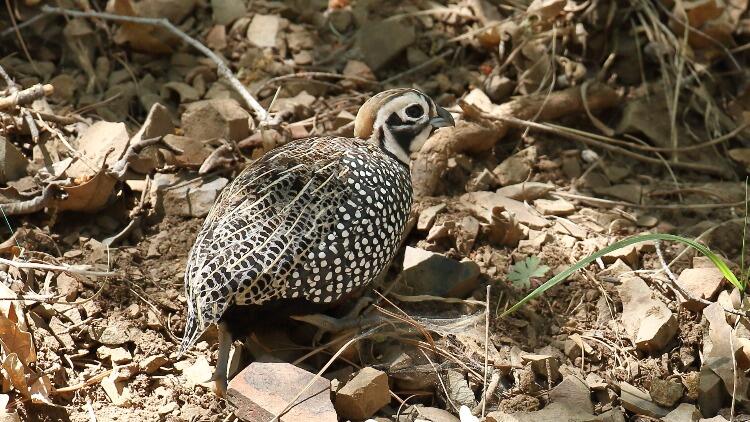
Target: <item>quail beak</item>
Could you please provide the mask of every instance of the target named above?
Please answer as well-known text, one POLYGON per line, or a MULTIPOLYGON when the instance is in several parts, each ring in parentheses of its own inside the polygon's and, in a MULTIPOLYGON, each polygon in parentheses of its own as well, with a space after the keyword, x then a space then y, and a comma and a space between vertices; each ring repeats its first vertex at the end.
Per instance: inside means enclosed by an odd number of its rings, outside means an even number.
POLYGON ((454 120, 451 114, 446 110, 440 106, 436 106, 437 116, 429 120, 429 122, 433 127, 437 128, 449 126, 455 126, 454 120))

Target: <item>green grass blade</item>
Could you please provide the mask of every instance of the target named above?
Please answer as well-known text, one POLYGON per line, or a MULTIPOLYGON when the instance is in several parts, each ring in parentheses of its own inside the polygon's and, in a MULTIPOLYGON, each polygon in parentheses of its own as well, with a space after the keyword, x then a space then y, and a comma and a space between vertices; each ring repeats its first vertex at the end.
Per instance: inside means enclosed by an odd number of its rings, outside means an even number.
POLYGON ((646 241, 656 240, 673 241, 686 244, 695 249, 710 259, 711 261, 730 282, 742 292, 745 290, 745 285, 739 281, 722 259, 705 246, 691 239, 679 236, 667 234, 647 234, 626 239, 615 243, 583 259, 547 281, 538 287, 510 308, 504 312, 501 316, 505 316, 515 311, 527 302, 545 292, 564 280, 577 271, 585 267, 604 255, 627 246, 646 241))

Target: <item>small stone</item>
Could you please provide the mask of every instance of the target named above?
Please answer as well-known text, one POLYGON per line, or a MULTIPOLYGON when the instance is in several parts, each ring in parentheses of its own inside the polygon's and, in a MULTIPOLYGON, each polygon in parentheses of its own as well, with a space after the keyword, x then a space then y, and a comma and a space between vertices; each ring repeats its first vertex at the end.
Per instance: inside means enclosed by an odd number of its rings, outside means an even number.
POLYGON ((572 154, 563 153, 561 159, 562 163, 561 167, 564 175, 569 178, 572 179, 580 177, 582 173, 580 162, 577 155, 578 150, 574 150, 572 154))
POLYGON ((516 83, 508 77, 500 75, 492 75, 485 81, 483 90, 494 103, 500 103, 508 99, 512 94, 516 87, 516 83))
POLYGON ((131 402, 132 395, 130 389, 126 387, 126 382, 117 380, 118 371, 112 371, 112 373, 101 381, 101 385, 105 393, 112 403, 117 406, 128 406, 131 402))
POLYGON ((390 391, 388 385, 388 376, 383 372, 370 367, 365 367, 357 372, 347 383, 336 392, 335 407, 337 414, 341 417, 356 420, 362 420, 368 418, 390 402, 390 391))
POLYGON ((534 202, 534 206, 544 215, 565 216, 572 214, 576 211, 575 205, 563 199, 550 200, 544 199, 539 199, 534 202))
POLYGON ((672 407, 683 397, 684 388, 682 384, 678 382, 669 380, 665 380, 654 378, 651 383, 649 391, 652 400, 658 405, 666 407, 672 407))
POLYGON ((478 220, 471 216, 466 216, 457 224, 456 245, 457 250, 464 256, 468 256, 473 248, 474 245, 479 234, 480 224, 478 220))
POLYGON ((628 275, 632 274, 632 268, 626 264, 623 260, 617 259, 613 264, 609 264, 607 268, 597 273, 597 277, 613 277, 618 278, 623 275, 628 274, 628 275))
POLYGON ((634 342, 637 349, 651 353, 660 352, 674 337, 678 328, 677 319, 665 304, 655 297, 653 292, 640 277, 629 277, 617 288, 623 303, 623 312, 621 318, 626 331, 634 342))
POLYGON ((66 301, 71 302, 75 301, 78 295, 79 290, 82 286, 78 279, 66 273, 62 272, 57 276, 57 287, 59 294, 63 295, 66 301))
POLYGON ((710 418, 704 418, 700 419, 700 422, 729 422, 726 418, 720 415, 717 415, 717 416, 710 418))
POLYGON ((564 349, 566 357, 567 356, 572 360, 593 353, 593 348, 587 344, 579 334, 571 334, 566 340, 564 344, 564 349))
POLYGON ((421 406, 417 407, 409 407, 403 414, 410 414, 419 415, 415 422, 417 421, 426 420, 432 422, 460 422, 459 418, 445 410, 433 407, 424 407, 421 406), (416 409, 418 409, 418 414, 416 409))
POLYGON ((147 374, 152 374, 159 370, 161 367, 169 361, 162 353, 158 355, 148 356, 139 362, 139 366, 141 370, 147 374))
POLYGON ((356 45, 370 68, 377 71, 397 56, 416 40, 416 33, 414 27, 408 24, 403 20, 386 20, 377 22, 370 22, 361 27, 358 32, 356 38, 356 45))
POLYGON ((293 59, 296 65, 303 66, 309 65, 313 63, 313 57, 309 50, 304 50, 293 54, 293 59))
POLYGON ((509 185, 500 188, 495 192, 509 198, 519 201, 532 201, 545 196, 550 192, 555 189, 555 186, 547 183, 535 182, 529 182, 525 181, 520 183, 509 185))
POLYGON ((561 403, 551 403, 542 409, 537 411, 529 412, 520 412, 506 413, 502 411, 490 412, 486 418, 486 422, 528 422, 551 421, 575 421, 598 422, 606 421, 600 416, 591 415, 580 409, 572 408, 565 404, 561 403))
POLYGON ((103 344, 109 346, 120 346, 126 343, 134 341, 133 332, 131 331, 138 331, 129 322, 114 320, 109 323, 99 336, 98 341, 103 344))
POLYGON ((179 405, 175 402, 169 402, 157 408, 157 413, 161 416, 163 417, 169 414, 170 414, 176 410, 179 409, 179 405))
POLYGON ((592 190, 597 194, 609 196, 628 202, 635 204, 640 204, 643 188, 641 185, 631 184, 620 184, 606 187, 596 187, 592 190))
POLYGON ((536 159, 537 155, 536 148, 532 146, 521 151, 507 158, 494 169, 493 173, 501 186, 505 186, 520 183, 526 180, 531 172, 532 164, 536 159))
POLYGON ((186 380, 185 384, 188 388, 192 388, 196 385, 203 384, 207 384, 210 380, 213 373, 213 369, 210 365, 205 356, 199 355, 193 364, 182 370, 182 372, 186 380))
POLYGON ((245 2, 233 0, 211 0, 211 6, 213 13, 213 21, 217 24, 222 25, 228 25, 230 24, 239 17, 245 16, 246 11, 245 8, 245 2))
POLYGON ((276 39, 280 24, 280 20, 279 16, 271 15, 256 14, 253 18, 247 30, 247 39, 257 47, 264 48, 272 48, 276 46, 276 39))
POLYGON ((101 359, 110 359, 112 363, 120 364, 129 363, 132 359, 132 355, 129 351, 122 347, 118 347, 112 348, 105 346, 100 346, 97 350, 97 356, 101 359))
POLYGON ((573 375, 569 375, 564 377, 562 381, 550 391, 550 398, 552 402, 562 403, 573 409, 578 409, 590 414, 594 413, 594 406, 591 399, 591 393, 588 386, 579 378, 573 375))
POLYGON ((206 146, 204 142, 188 137, 169 134, 163 137, 164 143, 180 150, 182 152, 176 155, 170 151, 161 151, 164 158, 164 162, 169 165, 173 165, 179 167, 198 168, 210 156, 212 149, 206 146))
POLYGON ((226 29, 225 25, 215 25, 211 29, 206 36, 206 45, 210 48, 214 50, 224 50, 227 46, 226 29))
POLYGON ((518 250, 523 253, 535 254, 541 251, 542 246, 547 243, 552 241, 554 238, 549 232, 543 231, 529 230, 529 239, 519 241, 518 246, 518 250))
MULTIPOLYGON (((697 299, 714 300, 725 283, 725 279, 722 273, 715 266, 698 268, 686 269, 678 276, 677 284, 684 289, 693 297, 697 299)), ((688 309, 695 311, 701 311, 707 305, 696 300, 682 298, 682 295, 678 295, 682 304, 688 309)))
POLYGON ((417 225, 417 230, 424 232, 429 230, 433 225, 437 215, 439 213, 446 208, 446 203, 441 203, 436 205, 429 207, 421 211, 418 218, 417 225))
POLYGON ((413 247, 407 246, 405 251, 401 284, 397 287, 398 291, 404 294, 426 294, 445 297, 465 297, 478 287, 478 279, 480 272, 479 266, 473 261, 467 259, 457 261, 440 254, 413 247))
POLYGON ((232 99, 214 99, 199 101, 189 104, 181 117, 181 123, 185 136, 201 141, 222 138, 239 141, 249 136, 250 132, 249 120, 250 116, 246 110, 242 108, 238 102, 232 99))
POLYGON ((616 262, 617 260, 621 260, 628 265, 630 269, 635 268, 638 264, 639 256, 635 245, 630 245, 611 252, 603 256, 602 257, 602 261, 606 264, 610 264, 616 262))
POLYGON ((221 190, 228 184, 228 179, 220 177, 210 181, 198 185, 190 184, 174 189, 167 190, 164 194, 162 204, 164 212, 168 215, 172 215, 194 217, 205 217, 209 212, 221 190))
POLYGON ((627 410, 639 415, 643 415, 655 418, 666 416, 670 411, 658 405, 653 402, 649 394, 625 382, 621 382, 620 385, 622 406, 627 410))
POLYGON ((520 201, 509 198, 500 193, 492 192, 471 192, 465 194, 460 197, 461 202, 465 203, 473 208, 475 214, 487 222, 492 222, 494 213, 502 211, 507 211, 513 215, 516 221, 529 227, 538 230, 548 226, 550 223, 545 219, 534 212, 530 211, 528 206, 520 201))
MULTIPOLYGON (((715 415, 722 408, 724 403, 727 399, 728 395, 721 377, 717 375, 714 371, 704 366, 700 372, 698 400, 697 405, 703 415, 715 415)), ((731 367, 731 363, 728 365, 731 367)))
POLYGON ((579 240, 582 240, 586 238, 588 233, 586 229, 579 225, 574 223, 567 219, 562 218, 556 220, 552 230, 565 235, 569 235, 579 240))
POLYGON ((555 382, 560 379, 561 376, 559 368, 560 364, 558 358, 554 356, 541 354, 527 354, 521 356, 524 363, 530 363, 532 369, 537 375, 555 382))
MULTIPOLYGON (((374 74, 370 67, 366 63, 356 60, 349 60, 345 66, 342 72, 344 76, 369 80, 374 80, 376 79, 374 74)), ((360 85, 360 82, 353 81, 352 83, 355 85, 360 85)))
POLYGON ((338 129, 354 122, 356 116, 346 110, 341 110, 334 119, 333 124, 333 129, 338 129))
POLYGON ((681 403, 678 407, 667 414, 661 421, 668 422, 697 422, 701 417, 700 413, 695 405, 686 403, 681 403))
POLYGON ((330 381, 288 363, 275 363, 253 362, 230 381, 227 392, 227 400, 236 407, 235 414, 244 421, 253 422, 268 421, 282 412, 295 397, 310 381, 315 380, 303 395, 297 400, 289 410, 280 417, 280 422, 310 421, 337 422, 337 416, 330 398, 330 381))

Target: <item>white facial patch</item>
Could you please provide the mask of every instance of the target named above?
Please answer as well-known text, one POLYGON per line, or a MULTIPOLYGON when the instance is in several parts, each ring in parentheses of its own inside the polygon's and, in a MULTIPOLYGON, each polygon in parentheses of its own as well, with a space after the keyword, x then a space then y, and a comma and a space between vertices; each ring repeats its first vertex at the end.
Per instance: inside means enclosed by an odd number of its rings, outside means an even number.
POLYGON ((378 112, 374 125, 373 136, 377 136, 380 128, 383 128, 384 140, 384 147, 401 161, 407 164, 410 162, 409 153, 404 148, 396 139, 386 123, 389 118, 395 113, 400 119, 403 125, 412 125, 417 126, 426 125, 424 129, 416 135, 410 143, 408 147, 410 151, 415 151, 419 150, 431 133, 432 129, 428 123, 430 112, 430 105, 423 96, 415 92, 407 92, 387 102, 378 112), (421 107, 421 112, 418 117, 410 117, 406 111, 409 107, 416 105, 421 107))

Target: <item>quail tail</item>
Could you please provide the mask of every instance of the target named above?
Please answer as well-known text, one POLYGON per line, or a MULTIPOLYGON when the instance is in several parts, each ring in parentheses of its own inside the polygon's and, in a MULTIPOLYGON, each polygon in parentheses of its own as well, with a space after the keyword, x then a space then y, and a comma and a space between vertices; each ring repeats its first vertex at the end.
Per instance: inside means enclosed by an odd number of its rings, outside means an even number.
POLYGON ((202 333, 197 320, 195 314, 189 309, 185 328, 183 337, 180 346, 177 357, 179 358, 189 349, 193 346, 198 338, 202 333))

